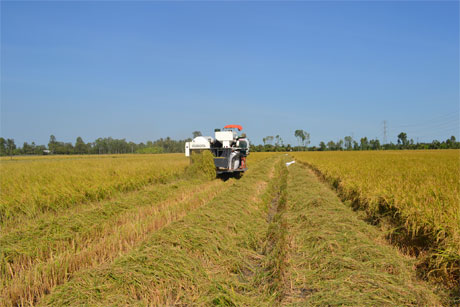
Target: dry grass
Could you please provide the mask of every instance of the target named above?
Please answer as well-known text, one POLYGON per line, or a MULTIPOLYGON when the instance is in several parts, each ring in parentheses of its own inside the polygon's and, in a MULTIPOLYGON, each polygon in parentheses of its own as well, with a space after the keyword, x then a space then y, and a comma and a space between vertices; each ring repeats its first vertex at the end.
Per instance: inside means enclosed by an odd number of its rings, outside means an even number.
POLYGON ((100 200, 111 196, 118 192, 134 190, 151 183, 168 181, 173 177, 181 174, 188 164, 188 160, 181 154, 169 154, 165 155, 126 155, 94 156, 78 156, 29 157, 24 157, 0 160, 1 175, 0 180, 0 224, 25 216, 26 219, 34 218, 41 213, 49 211, 55 212, 88 201, 100 200))
POLYGON ((75 274, 69 282, 55 288, 41 303, 45 305, 202 305, 257 306, 301 304, 320 305, 435 305, 441 303, 425 284, 416 281, 411 260, 403 257, 392 247, 381 244, 372 238, 379 236, 378 230, 359 220, 349 208, 345 207, 329 189, 297 165, 289 167, 289 182, 285 166, 279 162, 274 168, 278 155, 251 166, 250 171, 227 190, 220 193, 211 201, 178 221, 150 235, 140 247, 118 258, 114 262, 75 274))
POLYGON ((460 278, 460 150, 438 150, 436 151, 396 151, 374 152, 305 152, 293 154, 297 159, 308 164, 321 173, 324 178, 337 188, 342 198, 351 201, 352 205, 366 211, 369 219, 374 223, 379 222, 383 225, 390 225, 386 230, 389 237, 395 242, 407 248, 414 253, 423 256, 422 262, 427 275, 442 280, 453 287, 458 286, 458 278, 460 278))
POLYGON ((214 162, 214 157, 210 151, 205 151, 199 154, 192 153, 190 160, 190 165, 185 169, 185 174, 187 178, 195 178, 207 180, 211 180, 216 178, 216 170, 214 162))
MULTIPOLYGON (((267 274, 264 257, 262 250, 267 237, 267 218, 268 204, 272 196, 272 185, 265 184, 266 189, 260 191, 261 182, 268 182, 275 160, 271 158, 263 163, 252 164, 247 174, 241 179, 236 181, 228 190, 218 194, 216 198, 201 208, 187 215, 181 220, 152 234, 141 247, 118 259, 112 264, 93 270, 79 273, 67 283, 55 289, 42 303, 49 305, 74 304, 105 305, 151 304, 155 305, 194 304, 204 305, 217 304, 257 305, 261 301, 273 301, 274 297, 268 293, 265 283, 260 283, 267 274), (255 201, 251 201, 255 193, 259 193, 255 201)), ((271 180, 277 180, 277 175, 271 180)))
MULTIPOLYGON (((55 286, 63 283, 74 273, 84 268, 93 267, 111 260, 139 244, 150 233, 182 217, 192 210, 208 201, 216 195, 218 190, 224 189, 232 183, 216 180, 208 183, 174 184, 163 188, 172 189, 175 193, 165 200, 160 202, 152 201, 152 193, 118 198, 109 202, 97 209, 73 214, 71 218, 67 216, 60 216, 51 220, 20 231, 9 233, 1 237, 3 265, 5 274, 2 279, 3 290, 1 294, 11 303, 29 304, 34 302, 55 286), (128 202, 129 206, 114 214, 110 212, 112 204, 116 204, 128 202)), ((158 188, 155 192, 161 192, 158 188)))
POLYGON ((413 270, 414 260, 401 255, 396 248, 380 243, 383 234, 376 228, 358 219, 355 213, 350 208, 346 207, 328 187, 318 181, 315 175, 299 164, 289 166, 289 176, 287 192, 288 200, 285 216, 290 240, 290 248, 288 254, 287 292, 283 304, 289 305, 330 306, 439 306, 441 302, 428 285, 417 280, 413 270))
MULTIPOLYGON (((249 171, 239 180, 209 180, 192 178, 183 173, 189 159, 167 154, 153 157, 164 168, 167 177, 137 186, 131 190, 115 190, 102 200, 85 199, 76 203, 69 202, 55 210, 37 210, 32 215, 20 214, 5 221, 0 231, 1 305, 154 305, 241 305, 245 306, 308 303, 315 305, 330 304, 361 305, 396 304, 435 304, 439 302, 426 286, 416 281, 411 266, 413 262, 402 257, 396 251, 374 239, 379 234, 376 229, 357 219, 353 212, 333 197, 333 193, 297 165, 289 166, 289 175, 284 165, 285 155, 265 153, 249 155, 249 171)), ((54 160, 48 156, 37 160, 72 164, 87 159, 114 159, 109 157, 54 160)), ((120 170, 132 163, 134 156, 117 157, 120 170)), ((32 163, 22 159, 13 163, 32 163)), ((141 161, 151 156, 140 156, 141 161)))
MULTIPOLYGON (((57 285, 64 283, 74 274, 81 270, 98 266, 111 261, 140 244, 150 233, 182 217, 210 200, 233 184, 233 179, 226 182, 219 180, 208 181, 204 176, 189 176, 184 174, 185 166, 189 163, 188 159, 174 155, 145 155, 141 156, 123 155, 124 156, 80 157, 40 157, 36 159, 25 157, 10 162, 19 164, 11 166, 11 170, 29 171, 31 175, 40 173, 44 166, 43 162, 51 163, 54 168, 64 164, 69 172, 63 171, 60 175, 64 183, 72 180, 65 175, 77 180, 73 171, 89 163, 90 167, 80 172, 81 176, 95 169, 99 172, 100 185, 106 171, 103 167, 115 168, 126 176, 132 176, 129 181, 142 183, 149 171, 141 169, 142 165, 149 167, 157 166, 157 174, 151 174, 153 179, 134 187, 135 191, 115 189, 100 200, 82 199, 83 203, 77 203, 54 210, 44 210, 33 213, 34 219, 27 215, 19 215, 4 222, 0 232, 0 273, 1 296, 0 305, 33 304, 57 285), (137 172, 127 172, 129 167, 138 167, 137 172), (112 164, 112 159, 116 160, 117 164, 112 164)), ((23 182, 21 187, 32 194, 33 190, 25 185, 29 183, 38 184, 43 178, 36 176, 35 181, 23 182)), ((255 165, 265 157, 255 155, 250 161, 251 165, 255 165)), ((81 188, 90 188, 89 184, 80 184, 81 188)))

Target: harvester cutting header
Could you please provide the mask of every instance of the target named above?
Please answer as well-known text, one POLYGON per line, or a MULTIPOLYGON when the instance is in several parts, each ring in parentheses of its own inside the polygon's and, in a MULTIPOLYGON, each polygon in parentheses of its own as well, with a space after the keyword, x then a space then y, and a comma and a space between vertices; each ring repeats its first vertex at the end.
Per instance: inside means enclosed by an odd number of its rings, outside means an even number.
POLYGON ((193 152, 200 152, 204 150, 210 150, 214 157, 214 162, 217 174, 240 172, 247 171, 246 158, 249 154, 249 141, 243 132, 239 137, 236 130, 241 131, 243 128, 239 125, 228 125, 221 129, 215 129, 215 138, 208 136, 200 136, 196 137, 190 142, 185 142, 185 154, 188 158, 193 152))

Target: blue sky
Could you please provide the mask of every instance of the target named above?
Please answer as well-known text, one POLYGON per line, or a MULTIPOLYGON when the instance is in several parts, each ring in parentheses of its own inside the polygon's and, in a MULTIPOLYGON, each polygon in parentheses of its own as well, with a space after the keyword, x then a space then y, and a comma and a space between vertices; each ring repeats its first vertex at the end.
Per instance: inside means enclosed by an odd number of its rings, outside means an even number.
POLYGON ((399 131, 406 131, 409 137, 421 141, 459 136, 459 2, 193 2, 7 2, 1 1, 1 136, 13 138, 21 146, 23 141, 45 144, 52 133, 61 141, 74 141, 78 135, 88 142, 100 137, 124 138, 138 142, 169 136, 176 139, 189 137, 194 129, 210 135, 214 129, 229 124, 242 124, 252 142, 261 143, 264 136, 279 134, 286 143, 295 144, 294 129, 304 129, 311 133, 312 146, 322 141, 337 140, 347 135, 383 138, 383 120, 388 120, 389 140, 395 142, 399 131))

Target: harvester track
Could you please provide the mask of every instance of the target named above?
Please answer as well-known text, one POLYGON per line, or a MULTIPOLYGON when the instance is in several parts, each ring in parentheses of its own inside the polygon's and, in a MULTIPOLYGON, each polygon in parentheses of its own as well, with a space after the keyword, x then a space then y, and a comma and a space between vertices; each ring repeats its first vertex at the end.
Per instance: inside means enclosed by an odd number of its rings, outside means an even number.
POLYGON ((80 270, 91 268, 108 263, 137 246, 151 233, 181 218, 191 211, 206 203, 233 184, 233 181, 224 182, 218 179, 209 182, 200 183, 174 182, 163 186, 163 189, 154 189, 154 193, 145 193, 150 187, 139 191, 123 194, 116 198, 102 203, 93 203, 80 213, 72 213, 68 216, 62 215, 34 226, 23 228, 0 237, 1 252, 7 274, 3 275, 1 296, 5 299, 0 305, 21 305, 36 304, 44 294, 48 293, 56 286, 64 283, 80 270), (103 209, 115 205, 124 206, 125 203, 131 203, 123 209, 113 212, 103 209), (66 223, 79 218, 81 222, 67 227, 66 223), (158 194, 155 200, 155 193, 167 193, 172 194, 165 199, 158 194), (61 236, 64 228, 65 237, 61 236), (94 217, 98 222, 91 221, 94 217), (55 233, 57 227, 60 233, 55 233))

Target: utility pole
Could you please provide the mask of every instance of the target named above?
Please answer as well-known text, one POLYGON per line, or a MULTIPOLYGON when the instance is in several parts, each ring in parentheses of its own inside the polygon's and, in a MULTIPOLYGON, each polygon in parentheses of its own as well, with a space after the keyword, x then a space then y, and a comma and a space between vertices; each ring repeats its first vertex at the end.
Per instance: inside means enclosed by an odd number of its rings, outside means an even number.
POLYGON ((384 120, 383 123, 383 131, 384 129, 383 133, 384 137, 383 140, 383 144, 387 144, 387 140, 388 126, 387 120, 384 120))

